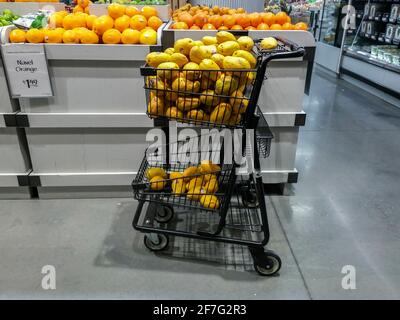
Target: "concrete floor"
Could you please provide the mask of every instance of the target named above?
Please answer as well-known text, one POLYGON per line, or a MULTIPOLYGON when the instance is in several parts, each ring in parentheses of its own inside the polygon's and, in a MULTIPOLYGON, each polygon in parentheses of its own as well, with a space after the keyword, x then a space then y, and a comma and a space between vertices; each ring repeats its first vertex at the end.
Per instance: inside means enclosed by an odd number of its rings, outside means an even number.
POLYGON ((301 131, 297 161, 301 180, 287 191, 287 196, 267 196, 272 236, 270 247, 280 254, 284 263, 279 277, 261 278, 253 272, 247 251, 236 250, 227 257, 221 257, 210 243, 200 243, 195 246, 201 254, 185 255, 179 241, 172 243, 172 250, 157 256, 144 248, 141 234, 132 230, 131 222, 136 203, 130 199, 112 199, 0 201, 0 298, 43 298, 180 299, 336 299, 400 299, 400 197, 398 197, 400 174, 398 165, 400 156, 400 110, 342 81, 331 78, 318 70, 314 73, 310 97, 306 98, 307 125, 301 131), (41 268, 45 265, 54 265, 56 269, 56 290, 43 290, 41 268), (346 265, 353 265, 356 271, 356 290, 342 289, 342 268, 346 265))

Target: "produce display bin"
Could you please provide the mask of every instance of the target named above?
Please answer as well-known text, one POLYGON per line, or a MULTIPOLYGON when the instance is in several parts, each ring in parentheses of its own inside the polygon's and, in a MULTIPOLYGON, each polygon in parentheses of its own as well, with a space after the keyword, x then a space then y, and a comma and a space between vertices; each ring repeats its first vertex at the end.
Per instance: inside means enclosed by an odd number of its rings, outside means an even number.
MULTIPOLYGON (((258 39, 273 36, 282 37, 294 42, 305 48, 305 53, 304 57, 272 61, 271 62, 266 74, 269 81, 265 81, 260 94, 259 105, 274 134, 278 137, 272 143, 271 156, 261 162, 262 175, 267 183, 292 183, 297 182, 298 173, 295 164, 295 160, 299 128, 305 124, 306 115, 302 107, 304 93, 308 94, 310 84, 315 51, 315 41, 311 33, 304 31, 276 31, 250 30, 248 31, 234 31, 234 35, 247 35, 254 39, 258 39)), ((214 36, 217 31, 195 30, 178 30, 170 29, 172 21, 163 30, 163 45, 164 49, 172 46, 176 40, 183 38, 191 38, 198 41, 205 36, 214 36)))
MULTIPOLYGON (((135 174, 136 167, 139 163, 136 154, 142 151, 141 143, 145 142, 145 134, 154 124, 144 113, 145 96, 143 90, 143 80, 140 74, 140 68, 145 62, 146 55, 150 52, 160 50, 162 26, 158 32, 158 45, 98 45, 44 44, 54 96, 47 98, 18 98, 20 110, 16 115, 18 126, 25 128, 33 170, 30 175, 30 182, 34 187, 38 187, 39 197, 108 196, 112 195, 129 196, 129 186, 135 174)), ((36 46, 33 44, 3 44, 2 48, 6 46, 36 46)), ((11 31, 12 27, 7 27, 6 33, 11 31)))
POLYGON ((61 11, 65 9, 65 4, 63 3, 49 2, 0 2, 0 10, 1 12, 6 9, 10 10, 15 14, 21 15, 35 12, 41 9, 43 9, 56 12, 57 11, 61 11))

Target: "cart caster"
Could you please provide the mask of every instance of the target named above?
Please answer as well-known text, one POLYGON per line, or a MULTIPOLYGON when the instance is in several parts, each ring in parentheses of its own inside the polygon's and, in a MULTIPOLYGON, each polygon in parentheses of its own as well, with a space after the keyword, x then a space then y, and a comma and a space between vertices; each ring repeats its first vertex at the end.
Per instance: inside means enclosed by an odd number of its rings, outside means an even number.
POLYGON ((144 238, 144 245, 151 251, 161 251, 165 249, 168 245, 169 243, 169 239, 167 235, 163 234, 158 234, 152 233, 154 234, 145 235, 144 238))
POLYGON ((259 203, 256 191, 249 188, 250 187, 244 187, 246 188, 242 188, 241 193, 242 202, 245 207, 250 208, 257 208, 259 205, 259 203))
POLYGON ((173 218, 174 212, 172 208, 168 206, 164 206, 160 205, 158 207, 157 205, 156 212, 154 218, 157 222, 162 223, 166 223, 170 221, 173 218))
POLYGON ((272 276, 276 274, 280 269, 282 263, 280 257, 272 251, 266 251, 262 253, 255 256, 253 256, 254 260, 254 268, 257 273, 262 276, 272 276))

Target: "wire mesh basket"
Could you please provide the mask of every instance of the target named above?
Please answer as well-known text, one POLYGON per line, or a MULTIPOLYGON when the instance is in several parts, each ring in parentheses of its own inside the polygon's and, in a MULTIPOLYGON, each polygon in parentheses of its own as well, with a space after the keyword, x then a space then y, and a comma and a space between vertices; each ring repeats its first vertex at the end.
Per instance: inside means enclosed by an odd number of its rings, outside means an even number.
POLYGON ((271 148, 271 143, 274 136, 270 129, 268 124, 260 108, 257 105, 256 111, 256 115, 259 117, 258 124, 256 131, 256 141, 259 155, 263 157, 263 158, 267 158, 269 156, 271 148))
POLYGON ((194 70, 158 69, 142 66, 141 71, 145 78, 145 86, 147 101, 147 115, 151 118, 162 118, 179 122, 208 127, 233 128, 241 128, 245 127, 248 108, 252 108, 249 104, 254 80, 257 69, 194 70))
POLYGON ((153 202, 161 204, 200 210, 207 212, 216 212, 221 213, 227 210, 236 177, 233 155, 228 157, 224 153, 225 148, 218 144, 208 149, 195 140, 187 140, 147 149, 138 172, 132 184, 135 200, 153 202))

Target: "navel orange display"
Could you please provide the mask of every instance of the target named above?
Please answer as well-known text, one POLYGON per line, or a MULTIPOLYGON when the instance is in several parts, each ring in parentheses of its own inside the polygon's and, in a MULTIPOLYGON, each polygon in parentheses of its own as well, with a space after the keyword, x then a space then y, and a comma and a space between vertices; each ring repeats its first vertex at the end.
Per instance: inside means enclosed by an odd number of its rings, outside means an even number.
POLYGON ((239 25, 243 28, 245 28, 251 25, 251 21, 249 15, 245 14, 239 14, 236 19, 236 24, 239 25))
POLYGON ((94 22, 97 18, 97 16, 93 15, 88 15, 86 18, 86 27, 91 30, 93 29, 93 24, 94 22))
POLYGON ((287 22, 287 14, 285 12, 281 11, 282 12, 278 12, 275 16, 275 23, 282 25, 287 22))
POLYGON ((80 42, 79 38, 77 34, 74 30, 66 30, 63 34, 63 43, 69 43, 78 44, 80 42))
POLYGON ((294 27, 291 23, 287 22, 282 25, 282 30, 293 30, 294 27))
POLYGON ((300 23, 296 23, 294 26, 294 30, 300 30, 307 31, 308 27, 306 23, 302 22, 298 22, 300 23))
POLYGON ((47 30, 45 33, 44 39, 45 43, 62 43, 63 37, 63 33, 62 35, 59 31, 53 30, 47 30))
POLYGON ((201 28, 196 25, 194 25, 189 28, 192 30, 201 30, 201 28))
POLYGON ((189 29, 188 25, 184 22, 178 22, 174 23, 171 27, 173 29, 178 29, 176 30, 183 29, 189 29))
POLYGON ((217 30, 221 25, 222 27, 223 21, 223 20, 221 16, 217 15, 213 15, 209 17, 208 22, 211 23, 217 30))
POLYGON ((201 28, 208 22, 208 20, 207 16, 203 13, 198 13, 193 17, 194 21, 195 24, 201 28))
POLYGON ((149 45, 153 45, 157 44, 157 32, 152 29, 148 29, 141 32, 141 34, 139 40, 141 44, 149 45))
POLYGON ((263 13, 262 18, 263 22, 269 25, 270 26, 274 24, 275 24, 276 18, 275 20, 275 15, 273 13, 269 12, 268 12, 264 14, 263 13))
POLYGON ((282 30, 282 26, 280 24, 274 23, 276 24, 272 24, 270 27, 270 30, 282 30))
POLYGON ((145 19, 148 19, 153 16, 158 16, 158 12, 156 8, 152 6, 144 6, 141 11, 141 14, 147 18, 145 19))
POLYGON ((263 22, 264 23, 260 23, 257 27, 258 30, 269 30, 269 25, 263 22))
POLYGON ((202 28, 204 30, 216 30, 215 26, 214 25, 210 23, 206 23, 202 28))
POLYGON ((231 30, 243 30, 243 27, 240 25, 235 25, 231 27, 231 30))
POLYGON ((80 42, 83 44, 98 44, 99 42, 99 38, 97 34, 93 31, 91 30, 87 30, 87 31, 82 33, 80 38, 80 42))
POLYGON ((261 15, 257 13, 253 13, 249 15, 250 19, 251 25, 252 26, 256 28, 259 27, 257 26, 263 22, 261 15))
POLYGON ((184 12, 178 16, 178 21, 181 22, 185 22, 189 28, 194 25, 194 20, 192 15, 186 12, 184 12))
POLYGON ((228 15, 224 15, 223 17, 222 15, 223 21, 223 25, 229 29, 233 27, 236 23, 236 21, 235 17, 228 15))

